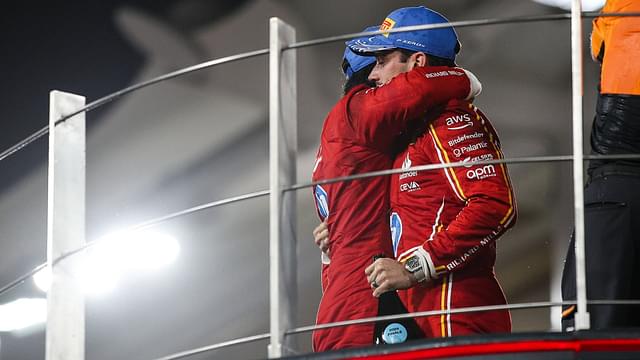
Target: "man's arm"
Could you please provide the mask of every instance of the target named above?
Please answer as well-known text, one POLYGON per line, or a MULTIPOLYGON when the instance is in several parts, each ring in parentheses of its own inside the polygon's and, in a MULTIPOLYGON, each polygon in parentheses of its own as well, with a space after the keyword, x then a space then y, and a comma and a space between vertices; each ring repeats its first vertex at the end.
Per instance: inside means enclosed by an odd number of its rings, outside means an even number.
MULTIPOLYGON (((428 282, 446 273, 463 269, 484 248, 490 245, 508 229, 515 224, 517 211, 512 187, 505 164, 496 164, 444 169, 450 189, 466 204, 454 220, 436 234, 433 241, 427 241, 421 246, 410 250, 398 256, 398 262, 387 259, 380 259, 367 268, 365 272, 374 291, 372 295, 377 296, 387 291, 408 288, 422 281, 428 282), (419 270, 409 272, 408 268, 419 270)), ((471 131, 454 132, 454 140, 472 133, 474 140, 459 143, 450 138, 452 133, 445 127, 429 126, 429 135, 433 138, 439 157, 443 163, 449 163, 467 160, 472 161, 503 158, 495 133, 479 110, 472 108, 474 115, 474 126, 471 131), (482 133, 481 137, 475 133, 482 133)))
MULTIPOLYGON (((444 273, 458 270, 464 267, 478 254, 480 250, 493 244, 498 237, 515 224, 517 212, 514 195, 505 164, 490 164, 446 169, 447 182, 456 196, 466 204, 452 222, 435 235, 433 241, 427 241, 414 253, 427 263, 430 277, 437 277, 444 273)), ((503 155, 496 134, 482 113, 473 106, 469 105, 474 118, 475 125, 471 130, 452 134, 446 127, 430 125, 429 134, 433 139, 442 162, 472 161, 498 159, 503 159, 503 155), (457 142, 462 137, 470 140, 457 142)), ((413 253, 399 255, 400 262, 409 258, 413 253)))
POLYGON ((400 74, 385 85, 356 93, 350 100, 347 106, 348 117, 352 125, 363 138, 363 143, 370 144, 384 151, 388 149, 395 136, 407 128, 410 122, 421 118, 436 107, 444 104, 451 99, 468 99, 477 96, 481 90, 481 85, 474 75, 462 68, 441 67, 418 67, 406 73, 400 74))
POLYGON ((330 262, 329 234, 328 227, 326 220, 319 224, 313 231, 314 240, 316 245, 318 246, 322 253, 321 259, 323 264, 329 264, 330 262))

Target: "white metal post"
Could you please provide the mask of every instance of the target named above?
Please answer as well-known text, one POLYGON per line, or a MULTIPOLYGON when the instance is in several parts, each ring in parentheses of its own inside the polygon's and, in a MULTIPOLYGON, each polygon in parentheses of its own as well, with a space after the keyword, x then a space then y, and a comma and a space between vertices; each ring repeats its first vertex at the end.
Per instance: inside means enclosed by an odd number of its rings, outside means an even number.
POLYGON ((269 114, 270 130, 270 327, 271 336, 268 352, 270 358, 283 356, 290 347, 291 342, 284 338, 284 331, 294 325, 294 317, 297 300, 297 282, 296 271, 297 265, 295 233, 296 235, 296 192, 283 192, 281 188, 296 183, 297 123, 296 84, 296 51, 282 51, 283 47, 295 42, 295 29, 277 18, 270 18, 270 53, 269 60, 270 82, 269 92, 270 110, 269 114))
POLYGON ((83 360, 85 356, 85 314, 84 297, 74 277, 73 269, 79 259, 71 257, 54 265, 54 260, 64 253, 77 249, 85 243, 85 118, 84 112, 77 115, 56 126, 55 122, 63 116, 79 109, 85 105, 85 97, 53 90, 50 94, 48 190, 47 258, 52 281, 47 297, 46 360, 83 360))
POLYGON ((589 314, 587 310, 586 283, 585 243, 584 234, 584 195, 583 188, 584 184, 583 175, 583 114, 582 110, 583 102, 583 73, 581 0, 573 0, 571 14, 572 73, 572 96, 573 118, 573 171, 575 234, 576 285, 577 293, 577 310, 575 314, 575 330, 585 330, 590 328, 589 314))

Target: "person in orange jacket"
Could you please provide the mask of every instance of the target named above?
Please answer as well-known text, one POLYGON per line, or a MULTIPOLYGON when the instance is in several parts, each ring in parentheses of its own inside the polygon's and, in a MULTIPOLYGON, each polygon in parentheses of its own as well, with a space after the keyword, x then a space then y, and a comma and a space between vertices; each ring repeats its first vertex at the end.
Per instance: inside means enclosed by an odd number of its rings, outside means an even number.
MULTIPOLYGON (((640 160, 592 160, 588 167, 588 178, 585 190, 585 231, 587 294, 588 300, 611 300, 640 299, 640 288, 636 283, 640 273, 640 160)), ((640 56, 640 17, 610 17, 602 16, 594 19, 591 40, 591 54, 594 60, 601 64, 599 91, 591 135, 592 154, 604 155, 627 154, 640 154, 640 66, 637 60, 640 56)), ((603 329, 640 326, 640 306, 588 305, 592 329, 603 329)), ((572 237, 567 255, 562 280, 562 293, 564 301, 576 300, 574 241, 572 237)), ((601 13, 640 12, 640 0, 608 0, 601 13)), ((575 306, 564 306, 562 317, 563 330, 574 330, 575 306)))

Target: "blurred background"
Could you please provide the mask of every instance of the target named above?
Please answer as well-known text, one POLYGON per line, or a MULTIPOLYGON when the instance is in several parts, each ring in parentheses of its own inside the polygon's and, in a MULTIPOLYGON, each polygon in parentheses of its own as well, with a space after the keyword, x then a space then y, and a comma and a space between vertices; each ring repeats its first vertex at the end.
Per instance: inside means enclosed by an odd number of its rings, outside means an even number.
MULTIPOLYGON (((48 92, 55 89, 85 95, 88 102, 135 83, 207 60, 268 47, 268 20, 275 15, 296 28, 298 41, 359 31, 369 25, 379 24, 390 11, 401 6, 425 5, 446 15, 451 21, 560 13, 559 1, 499 0, 366 1, 240 0, 126 0, 43 2, 29 0, 4 4, 1 15, 0 95, 0 152, 48 124, 48 92)), ((94 240, 130 225, 203 203, 268 188, 268 60, 265 56, 218 66, 141 90, 87 114, 87 241, 94 240)), ((86 297, 87 359, 120 359, 145 360, 269 330, 268 279, 268 199, 264 197, 200 212, 156 226, 154 230, 174 237, 181 249, 173 264, 153 270, 124 273, 110 290, 86 297)), ((475 72, 485 87, 476 103, 497 127, 507 157, 571 154, 571 74, 569 21, 458 28, 463 47, 457 63, 475 72)), ((571 163, 510 165, 510 171, 516 191, 520 217, 515 228, 499 240, 497 274, 511 303, 559 300, 559 274, 573 223, 571 163)), ((0 163, 0 288, 46 260, 47 141, 45 137, 0 163)), ((342 42, 298 50, 298 182, 309 181, 323 119, 340 95, 342 42)), ((318 221, 309 189, 298 193, 298 326, 313 324, 320 295, 320 256, 310 233, 318 221)), ((0 360, 44 359, 44 324, 15 331, 0 331, 0 360)), ((513 327, 516 332, 559 330, 559 310, 538 309, 513 311, 513 327)), ((587 148, 599 70, 588 55, 589 21, 584 21, 584 82, 585 150, 587 148)), ((192 359, 266 358, 266 340, 198 355, 192 359)), ((42 298, 46 295, 30 281, 0 296, 0 305, 25 297, 42 298)), ((296 352, 310 352, 310 334, 296 336, 296 352)))

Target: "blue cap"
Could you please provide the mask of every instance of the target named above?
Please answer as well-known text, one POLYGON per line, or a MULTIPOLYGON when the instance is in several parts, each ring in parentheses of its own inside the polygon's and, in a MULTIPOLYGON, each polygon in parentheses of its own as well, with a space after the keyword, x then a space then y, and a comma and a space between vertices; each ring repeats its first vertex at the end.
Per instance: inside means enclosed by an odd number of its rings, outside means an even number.
MULTIPOLYGON (((347 80, 356 72, 375 62, 377 60, 371 56, 365 56, 359 55, 350 50, 349 47, 346 47, 343 57, 343 61, 342 70, 347 80)), ((364 29, 363 32, 372 31, 377 31, 379 27, 377 26, 371 26, 364 29)))
MULTIPOLYGON (((420 51, 438 57, 454 60, 459 49, 458 37, 453 27, 446 27, 437 29, 406 32, 387 33, 365 38, 354 39, 347 42, 348 47, 355 52, 362 53, 369 53, 399 48, 414 51, 420 51)), ((388 30, 401 27, 420 25, 445 23, 449 22, 445 17, 437 12, 422 6, 417 7, 409 7, 397 9, 389 14, 380 26, 379 30, 388 30)))

